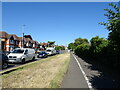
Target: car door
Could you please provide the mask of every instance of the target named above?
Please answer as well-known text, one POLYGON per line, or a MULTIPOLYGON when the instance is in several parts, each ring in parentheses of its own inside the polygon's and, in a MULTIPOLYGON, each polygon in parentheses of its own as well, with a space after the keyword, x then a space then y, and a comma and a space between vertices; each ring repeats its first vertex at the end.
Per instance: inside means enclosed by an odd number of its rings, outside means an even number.
POLYGON ((29 54, 27 48, 25 51, 25 60, 28 61, 29 59, 29 54))
POLYGON ((29 49, 28 52, 29 60, 32 60, 33 56, 32 50, 29 49))

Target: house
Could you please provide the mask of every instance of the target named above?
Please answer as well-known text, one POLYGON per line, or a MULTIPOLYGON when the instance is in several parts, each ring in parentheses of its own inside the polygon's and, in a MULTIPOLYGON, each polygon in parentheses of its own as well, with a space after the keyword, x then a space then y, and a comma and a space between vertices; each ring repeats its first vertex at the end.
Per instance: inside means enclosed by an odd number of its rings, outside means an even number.
POLYGON ((11 51, 15 48, 18 47, 19 41, 19 37, 18 37, 14 34, 9 34, 5 32, 0 32, 1 46, 1 50, 6 51, 11 51))
POLYGON ((30 48, 37 48, 35 49, 39 48, 39 43, 36 41, 32 40, 32 37, 29 35, 25 35, 24 38, 24 46, 23 43, 23 37, 18 37, 17 35, 13 34, 9 34, 3 31, 0 31, 0 50, 5 51, 11 51, 16 48, 23 48, 21 47, 30 48))
POLYGON ((6 42, 8 37, 8 33, 0 31, 0 45, 1 43, 0 48, 3 52, 4 51, 6 50, 6 42))
POLYGON ((33 48, 39 48, 39 43, 36 41, 34 41, 33 46, 33 48))
POLYGON ((45 50, 49 45, 48 43, 42 42, 44 43, 40 43, 40 48, 41 50, 45 50))

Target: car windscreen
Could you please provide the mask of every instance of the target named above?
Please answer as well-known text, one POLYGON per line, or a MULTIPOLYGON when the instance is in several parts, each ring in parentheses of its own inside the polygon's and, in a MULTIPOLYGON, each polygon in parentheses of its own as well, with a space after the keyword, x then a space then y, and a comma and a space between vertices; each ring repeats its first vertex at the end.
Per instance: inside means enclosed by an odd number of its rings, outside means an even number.
POLYGON ((11 53, 23 53, 24 51, 25 50, 18 49, 16 50, 15 50, 11 53))
POLYGON ((37 53, 40 54, 42 54, 42 52, 37 53))
POLYGON ((51 50, 47 50, 47 52, 51 52, 51 50))
POLYGON ((38 54, 45 54, 44 50, 43 52, 39 52, 38 54))

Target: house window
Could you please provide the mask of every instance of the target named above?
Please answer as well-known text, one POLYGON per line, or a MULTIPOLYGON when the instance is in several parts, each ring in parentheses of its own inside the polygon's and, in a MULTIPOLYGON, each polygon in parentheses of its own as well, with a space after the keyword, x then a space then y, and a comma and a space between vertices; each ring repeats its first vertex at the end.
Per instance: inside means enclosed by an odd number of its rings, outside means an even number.
POLYGON ((20 44, 18 43, 20 42, 16 41, 16 45, 20 44))
POLYGON ((14 44, 14 40, 10 40, 10 43, 13 44, 14 44))

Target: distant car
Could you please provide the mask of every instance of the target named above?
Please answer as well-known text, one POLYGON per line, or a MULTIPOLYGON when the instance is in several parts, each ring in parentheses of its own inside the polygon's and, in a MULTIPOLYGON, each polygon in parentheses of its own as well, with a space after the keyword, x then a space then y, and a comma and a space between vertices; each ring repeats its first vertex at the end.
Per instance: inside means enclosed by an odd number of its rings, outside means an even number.
POLYGON ((42 51, 38 52, 37 56, 38 58, 43 57, 47 57, 48 55, 45 51, 42 51))
POLYGON ((59 54, 60 53, 57 49, 56 52, 56 54, 59 54))
POLYGON ((46 48, 46 53, 47 51, 48 55, 55 55, 56 53, 56 52, 55 48, 51 47, 47 47, 49 48, 46 48))
POLYGON ((0 69, 4 69, 8 67, 8 58, 4 53, 0 53, 0 64, 1 68, 0 69))

